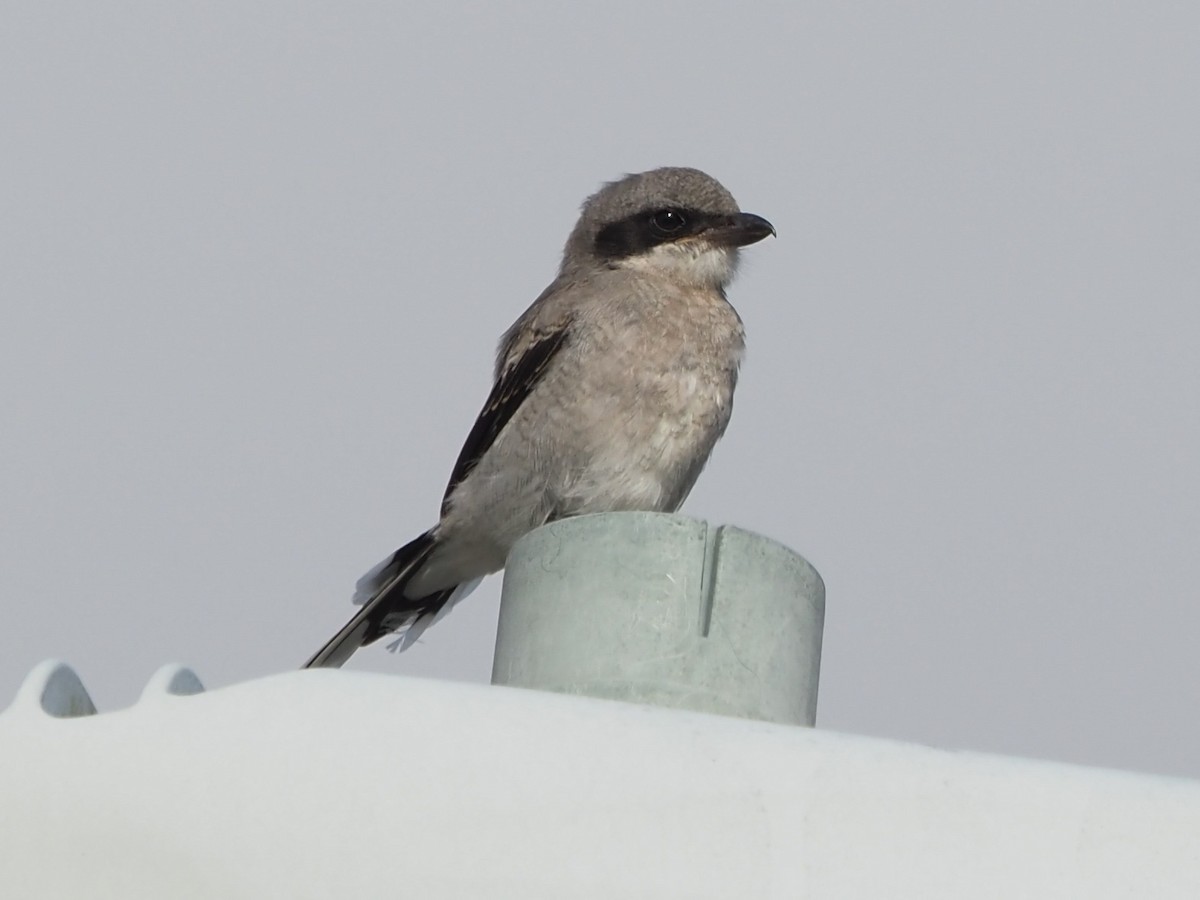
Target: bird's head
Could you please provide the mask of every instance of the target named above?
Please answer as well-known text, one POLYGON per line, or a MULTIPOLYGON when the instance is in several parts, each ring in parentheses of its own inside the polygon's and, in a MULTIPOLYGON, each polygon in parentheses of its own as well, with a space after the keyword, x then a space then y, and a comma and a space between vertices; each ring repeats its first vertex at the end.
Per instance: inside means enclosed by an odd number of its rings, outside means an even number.
POLYGON ((772 224, 762 217, 741 211, 732 195, 716 180, 697 169, 669 167, 632 175, 604 186, 584 203, 581 216, 566 245, 562 269, 564 274, 596 267, 628 268, 698 286, 723 288, 735 274, 739 248, 776 234, 772 224))

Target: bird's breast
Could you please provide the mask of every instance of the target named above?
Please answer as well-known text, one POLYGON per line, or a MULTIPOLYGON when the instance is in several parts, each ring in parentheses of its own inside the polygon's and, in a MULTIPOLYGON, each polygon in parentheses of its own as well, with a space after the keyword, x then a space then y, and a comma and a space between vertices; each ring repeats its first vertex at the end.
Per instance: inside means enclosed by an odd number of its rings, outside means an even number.
POLYGON ((667 510, 676 508, 691 487, 729 421, 737 372, 743 349, 742 325, 736 313, 720 295, 666 297, 606 320, 597 332, 583 336, 571 365, 576 371, 561 384, 574 386, 555 412, 560 421, 544 433, 569 436, 560 453, 549 454, 566 461, 555 486, 562 503, 574 512, 619 509, 667 510))

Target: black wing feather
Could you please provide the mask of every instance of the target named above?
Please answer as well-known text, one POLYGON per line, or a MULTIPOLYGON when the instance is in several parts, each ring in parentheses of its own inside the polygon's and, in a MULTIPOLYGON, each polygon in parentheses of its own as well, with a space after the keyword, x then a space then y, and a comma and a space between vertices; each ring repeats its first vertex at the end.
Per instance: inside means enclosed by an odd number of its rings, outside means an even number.
POLYGON ((543 376, 556 353, 564 346, 569 332, 564 328, 543 334, 525 350, 517 360, 500 374, 482 410, 464 443, 454 467, 443 499, 442 512, 446 511, 452 493, 474 468, 543 376))

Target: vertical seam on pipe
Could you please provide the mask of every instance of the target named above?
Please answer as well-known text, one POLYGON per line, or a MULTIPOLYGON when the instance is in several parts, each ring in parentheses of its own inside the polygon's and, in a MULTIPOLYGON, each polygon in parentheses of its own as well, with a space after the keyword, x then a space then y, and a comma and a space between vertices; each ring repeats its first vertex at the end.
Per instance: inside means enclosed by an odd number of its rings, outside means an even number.
POLYGON ((706 524, 704 550, 700 586, 700 611, 699 632, 701 637, 708 638, 715 599, 717 570, 719 562, 720 545, 723 537, 724 526, 712 527, 706 524))

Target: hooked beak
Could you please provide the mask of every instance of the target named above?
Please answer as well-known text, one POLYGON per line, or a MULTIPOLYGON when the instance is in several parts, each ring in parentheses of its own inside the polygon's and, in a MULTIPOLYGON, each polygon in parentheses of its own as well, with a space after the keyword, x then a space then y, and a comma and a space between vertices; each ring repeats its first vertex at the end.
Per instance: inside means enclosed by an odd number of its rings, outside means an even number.
POLYGON ((717 219, 705 231, 703 235, 716 244, 731 247, 747 246, 776 234, 774 226, 763 217, 750 213, 739 213, 717 219))

